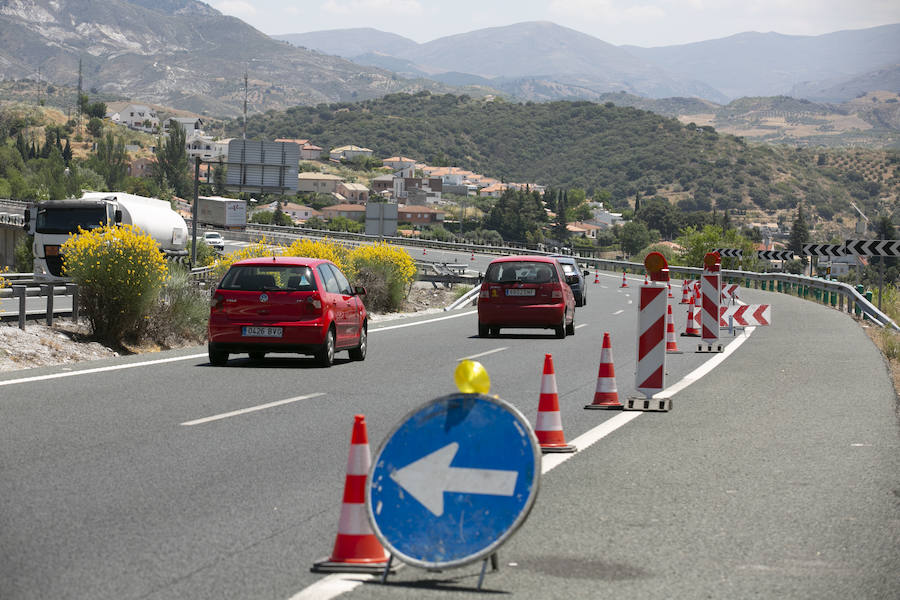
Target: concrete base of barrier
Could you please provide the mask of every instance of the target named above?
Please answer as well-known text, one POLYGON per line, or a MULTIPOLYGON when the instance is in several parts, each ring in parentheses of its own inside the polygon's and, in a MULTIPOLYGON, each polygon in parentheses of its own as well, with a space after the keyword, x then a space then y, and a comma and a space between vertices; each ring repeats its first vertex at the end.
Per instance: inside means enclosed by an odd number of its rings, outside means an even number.
POLYGON ((720 344, 715 345, 709 344, 699 344, 698 346, 697 353, 721 353, 723 350, 723 346, 720 344))
POLYGON ((640 411, 667 412, 672 409, 672 400, 669 398, 662 399, 648 398, 628 398, 623 406, 623 410, 640 411))

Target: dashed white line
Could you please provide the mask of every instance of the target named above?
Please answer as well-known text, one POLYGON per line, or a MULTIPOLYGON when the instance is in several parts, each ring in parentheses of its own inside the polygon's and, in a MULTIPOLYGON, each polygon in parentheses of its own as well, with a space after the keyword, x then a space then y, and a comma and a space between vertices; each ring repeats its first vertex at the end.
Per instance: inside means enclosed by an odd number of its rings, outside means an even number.
POLYGON ((499 352, 504 351, 508 349, 508 347, 501 347, 491 350, 487 351, 477 354, 457 359, 458 361, 467 360, 471 360, 499 352))
POLYGON ((575 330, 589 326, 589 324, 584 323, 586 324, 582 324, 575 326, 575 330))
POLYGON ((193 426, 241 415, 266 409, 303 400, 319 397, 325 395, 324 393, 315 393, 306 395, 272 402, 243 409, 233 411, 212 416, 181 423, 182 426, 193 426))
POLYGON ((616 316, 623 313, 624 311, 624 309, 621 309, 613 313, 613 316, 616 316))

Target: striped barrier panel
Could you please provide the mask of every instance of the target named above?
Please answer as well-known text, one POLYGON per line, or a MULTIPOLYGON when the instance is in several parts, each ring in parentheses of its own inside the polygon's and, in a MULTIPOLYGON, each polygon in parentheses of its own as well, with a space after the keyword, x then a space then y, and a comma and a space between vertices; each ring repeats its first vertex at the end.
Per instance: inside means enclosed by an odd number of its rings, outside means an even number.
POLYGON ((625 406, 625 410, 655 410, 668 411, 671 406, 670 399, 660 400, 653 400, 652 396, 665 388, 665 369, 666 349, 665 336, 666 332, 667 294, 666 285, 656 282, 640 286, 640 298, 638 318, 638 334, 636 380, 636 390, 646 398, 630 399, 625 406))
POLYGON ((701 292, 702 296, 701 311, 701 337, 703 344, 711 348, 719 344, 719 318, 721 297, 720 293, 721 285, 721 272, 704 271, 701 280, 701 292))
POLYGON ((741 327, 756 326, 767 326, 771 324, 771 305, 765 304, 760 305, 721 306, 720 310, 720 327, 729 327, 728 319, 731 317, 733 324, 741 327))

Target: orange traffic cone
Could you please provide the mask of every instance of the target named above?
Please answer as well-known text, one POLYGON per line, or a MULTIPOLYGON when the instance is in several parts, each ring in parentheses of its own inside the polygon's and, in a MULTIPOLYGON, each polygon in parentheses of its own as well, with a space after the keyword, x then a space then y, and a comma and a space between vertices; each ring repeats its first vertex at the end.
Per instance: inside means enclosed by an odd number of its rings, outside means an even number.
POLYGON ((695 318, 695 307, 694 298, 691 296, 689 303, 687 314, 686 328, 684 333, 680 335, 687 337, 700 337, 701 333, 699 327, 696 326, 695 318))
POLYGON ((674 299, 674 297, 672 294, 671 282, 667 282, 667 286, 668 290, 667 297, 669 299, 674 299))
POLYGON ((371 456, 369 448, 364 415, 355 415, 346 475, 343 499, 335 544, 330 558, 315 562, 312 570, 319 572, 348 572, 379 573, 383 572, 388 562, 389 556, 372 531, 366 512, 365 503, 365 495, 366 481, 371 464, 371 456))
POLYGON ((472 251, 470 260, 473 261, 475 260, 474 251, 472 251))
POLYGON ((535 430, 536 436, 544 453, 576 452, 576 447, 566 443, 564 436, 559 408, 557 387, 551 355, 546 353, 542 378, 537 419, 535 430))
POLYGON ((683 280, 683 289, 682 298, 679 304, 688 304, 690 299, 692 295, 689 290, 689 285, 687 280, 683 280))
POLYGON ((644 284, 645 286, 649 284, 647 275, 645 272, 645 279, 644 284))
POLYGON ((627 281, 626 278, 626 273, 623 269, 623 276, 622 283, 620 287, 620 288, 624 288, 628 287, 627 281))
POLYGON ((623 405, 619 402, 615 378, 614 367, 612 357, 610 335, 606 331, 603 338, 600 363, 597 384, 593 402, 591 404, 585 405, 584 409, 622 409, 623 405))
POLYGON ((677 346, 674 322, 671 304, 667 304, 666 346, 666 354, 678 353, 682 353, 677 346))
POLYGON ((598 271, 595 271, 595 275, 594 284, 599 284, 599 275, 598 271))
POLYGON ((427 254, 427 250, 424 246, 423 248, 423 255, 426 255, 427 254))

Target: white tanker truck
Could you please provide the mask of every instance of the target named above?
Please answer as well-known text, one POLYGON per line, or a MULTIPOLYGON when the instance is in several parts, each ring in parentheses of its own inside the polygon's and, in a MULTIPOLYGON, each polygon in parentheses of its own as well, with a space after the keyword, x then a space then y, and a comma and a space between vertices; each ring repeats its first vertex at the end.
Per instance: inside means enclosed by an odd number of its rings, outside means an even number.
POLYGON ((165 201, 119 192, 85 192, 82 198, 39 202, 26 209, 24 229, 33 236, 34 270, 35 279, 41 281, 57 281, 64 280, 60 247, 70 236, 77 233, 78 229, 91 230, 107 224, 124 224, 131 225, 152 237, 167 258, 187 257, 188 229, 184 219, 165 201))

